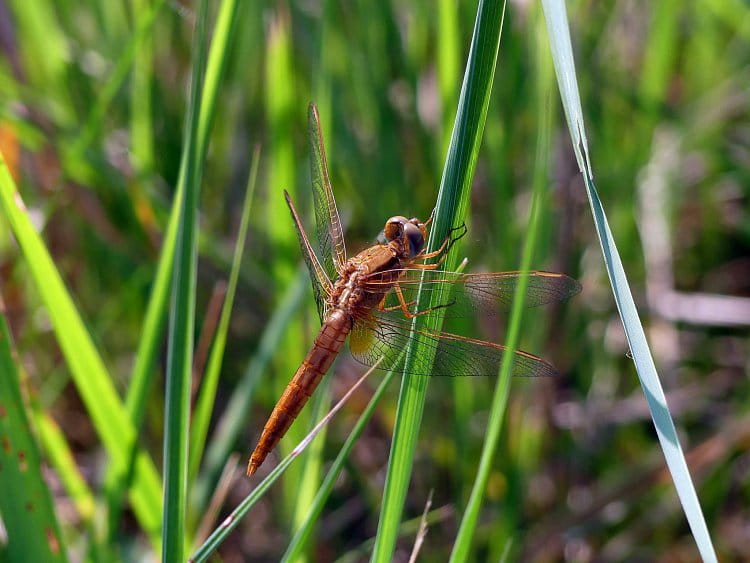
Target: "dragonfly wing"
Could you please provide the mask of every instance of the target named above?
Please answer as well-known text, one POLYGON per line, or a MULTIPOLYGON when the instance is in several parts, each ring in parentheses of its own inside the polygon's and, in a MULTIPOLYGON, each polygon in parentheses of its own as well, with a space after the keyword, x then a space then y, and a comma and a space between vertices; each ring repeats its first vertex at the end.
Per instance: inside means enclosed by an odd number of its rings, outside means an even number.
POLYGON ((311 246, 308 238, 302 226, 298 214, 286 189, 284 192, 285 198, 290 210, 298 236, 302 253, 310 275, 313 292, 321 324, 326 316, 327 309, 328 297, 332 292, 332 284, 330 279, 321 266, 311 246))
POLYGON ((409 322, 387 312, 376 311, 366 317, 356 320, 350 338, 350 349, 355 359, 368 366, 372 365, 381 357, 385 358, 379 367, 385 369, 395 368, 402 353, 413 340, 419 339, 423 345, 434 351, 434 363, 425 357, 415 357, 408 372, 416 375, 447 376, 495 376, 504 362, 513 360, 512 375, 517 376, 555 376, 558 372, 552 365, 540 358, 522 351, 511 352, 504 346, 448 333, 437 333, 425 330, 411 332, 409 322))
MULTIPOLYGON (((439 301, 444 306, 445 316, 451 318, 473 316, 479 313, 493 314, 510 309, 516 288, 523 275, 527 275, 527 286, 524 303, 525 307, 533 307, 556 302, 566 299, 578 293, 581 288, 577 281, 563 274, 535 271, 525 273, 517 272, 481 273, 469 274, 431 270, 403 269, 398 283, 407 303, 411 303, 410 310, 415 313, 416 300, 421 283, 423 298, 422 303, 427 303, 430 294, 439 291, 443 292, 439 301)), ((374 274, 366 284, 366 288, 375 292, 381 284, 386 283, 379 279, 380 274, 374 274)), ((384 303, 386 308, 400 305, 395 292, 389 292, 384 303)))
POLYGON ((336 279, 343 270, 346 259, 346 252, 343 231, 332 190, 328 173, 326 157, 317 107, 311 102, 308 112, 308 131, 311 156, 311 173, 313 197, 318 241, 323 268, 330 279, 336 279))

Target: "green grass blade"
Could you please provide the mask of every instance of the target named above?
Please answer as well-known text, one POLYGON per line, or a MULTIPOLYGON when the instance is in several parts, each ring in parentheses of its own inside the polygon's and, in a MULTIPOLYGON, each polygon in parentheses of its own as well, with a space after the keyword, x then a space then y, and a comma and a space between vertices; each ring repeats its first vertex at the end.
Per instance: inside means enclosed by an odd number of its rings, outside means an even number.
POLYGON ((637 372, 665 458, 693 535, 703 560, 708 562, 717 560, 711 539, 668 406, 633 298, 621 260, 601 202, 594 184, 577 84, 565 6, 561 1, 544 0, 543 5, 558 83, 579 168, 584 177, 588 197, 614 296, 637 372))
POLYGON ((371 368, 367 370, 332 409, 327 413, 303 439, 257 486, 238 506, 195 552, 189 561, 198 563, 207 559, 218 547, 278 478, 282 476, 290 465, 307 449, 310 444, 327 425, 333 417, 344 405, 359 387, 377 367, 381 360, 377 361, 371 368))
MULTIPOLYGON (((289 219, 289 212, 281 192, 286 188, 294 200, 297 189, 297 174, 298 166, 294 141, 297 110, 305 106, 297 103, 295 89, 289 86, 295 82, 293 32, 291 14, 282 4, 274 10, 268 28, 264 55, 265 67, 265 79, 263 84, 264 106, 269 134, 266 153, 267 171, 266 183, 269 190, 265 210, 268 220, 265 226, 269 242, 274 251, 274 258, 270 266, 271 281, 277 287, 286 287, 291 282, 299 260, 299 254, 297 237, 289 219)), ((280 344, 281 349, 297 352, 274 356, 272 376, 267 381, 275 396, 281 396, 291 376, 298 368, 304 354, 301 349, 313 339, 300 317, 291 321, 280 344)), ((292 525, 298 490, 301 481, 307 477, 301 473, 301 464, 293 466, 283 479, 285 521, 292 525)), ((310 420, 309 410, 304 408, 277 446, 281 456, 290 452, 305 434, 310 420)))
POLYGON ((175 254, 166 379, 166 394, 164 448, 164 472, 163 561, 182 561, 185 543, 185 524, 187 500, 188 444, 190 407, 190 393, 192 370, 197 264, 197 216, 203 161, 197 142, 200 105, 206 59, 207 29, 207 0, 199 2, 194 37, 191 89, 186 122, 182 165, 185 172, 185 191, 180 210, 177 243, 175 254))
POLYGON ((250 211, 255 189, 260 156, 259 146, 254 152, 245 198, 243 204, 240 224, 228 285, 214 342, 211 351, 206 372, 195 407, 191 428, 190 453, 190 467, 188 479, 190 483, 194 481, 201 461, 207 433, 216 394, 225 347, 230 318, 239 276, 240 265, 244 251, 249 221, 250 211))
MULTIPOLYGON (((505 3, 500 0, 490 0, 480 2, 454 126, 437 202, 428 248, 434 249, 443 241, 451 228, 461 224, 466 214, 473 176, 486 116, 497 57, 505 3)), ((424 405, 428 378, 405 375, 400 392, 383 501, 372 561, 390 561, 394 550, 410 476, 424 405)), ((428 346, 422 347, 418 342, 407 351, 406 374, 412 357, 429 357, 434 354, 428 346)), ((415 325, 439 330, 443 317, 430 315, 426 321, 418 316, 415 325)), ((456 265, 456 253, 452 251, 446 261, 445 269, 454 269, 456 265)), ((438 292, 433 292, 429 307, 439 303, 442 297, 438 292)))
MULTIPOLYGON (((171 284, 171 277, 174 258, 178 212, 182 204, 182 197, 185 187, 185 177, 182 172, 179 177, 174 199, 158 265, 153 288, 144 321, 143 333, 139 342, 127 397, 128 409, 138 427, 143 418, 149 389, 152 379, 153 369, 161 343, 166 317, 166 311, 171 284)), ((219 85, 226 70, 228 56, 227 52, 232 41, 236 19, 236 1, 226 0, 222 6, 212 39, 211 47, 201 101, 197 141, 199 158, 204 158, 208 147, 208 139, 216 109, 219 85)))
POLYGON ((67 561, 59 525, 54 512, 51 494, 42 476, 39 450, 32 433, 22 397, 19 376, 15 363, 10 332, 4 314, 0 314, 0 445, 0 509, 7 534, 7 547, 3 550, 9 561, 67 561))
MULTIPOLYGON (((178 215, 185 189, 185 179, 184 168, 181 169, 150 297, 147 307, 126 399, 127 409, 135 427, 140 428, 144 420, 149 394, 155 374, 154 367, 161 346, 166 320, 166 311, 170 293, 178 223, 178 215)), ((205 158, 209 136, 215 113, 219 86, 225 73, 228 59, 227 52, 232 41, 236 27, 237 6, 235 0, 225 0, 222 5, 213 34, 201 101, 197 141, 199 158, 205 158)), ((132 477, 131 464, 113 467, 106 479, 110 509, 110 529, 114 529, 120 514, 122 490, 127 488, 132 477)), ((138 446, 135 436, 132 442, 124 445, 127 451, 127 459, 132 460, 137 456, 138 446)))
MULTIPOLYGON (((485 432, 485 437, 477 473, 452 551, 450 561, 461 562, 468 560, 471 552, 471 545, 478 523, 478 518, 492 467, 492 463, 499 440, 506 409, 512 379, 511 370, 513 362, 504 362, 501 367, 485 432)), ((549 141, 550 137, 550 115, 548 110, 545 116, 539 120, 532 200, 527 232, 522 252, 520 271, 527 272, 532 269, 533 257, 540 226, 540 211, 543 194, 548 178, 549 141)), ((524 303, 528 284, 528 276, 523 276, 515 289, 505 345, 509 350, 516 350, 519 344, 524 303)), ((539 107, 550 108, 549 99, 546 103, 539 103, 539 107)), ((541 91, 543 87, 538 87, 538 97, 545 99, 541 91)))
MULTIPOLYGON (((130 443, 135 439, 135 430, 118 396, 102 359, 97 351, 43 242, 35 230, 2 156, 0 154, 0 204, 9 221, 27 264, 33 281, 49 313, 57 339, 74 381, 98 434, 114 465, 122 467, 129 461, 122 445, 130 443)), ((131 501, 138 520, 155 545, 159 544, 160 517, 161 513, 159 479, 153 464, 145 454, 136 456, 131 501)))

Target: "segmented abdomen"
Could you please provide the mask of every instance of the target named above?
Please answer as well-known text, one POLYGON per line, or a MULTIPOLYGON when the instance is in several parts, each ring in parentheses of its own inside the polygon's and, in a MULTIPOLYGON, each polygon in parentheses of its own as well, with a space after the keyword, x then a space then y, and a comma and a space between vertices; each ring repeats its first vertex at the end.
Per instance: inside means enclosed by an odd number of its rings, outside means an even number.
POLYGON ((260 439, 251 457, 247 471, 248 475, 252 475, 274 448, 286 432, 318 385, 323 375, 327 372, 335 358, 342 348, 346 338, 352 327, 352 322, 348 314, 341 309, 334 309, 323 324, 311 349, 281 396, 264 428, 260 439))

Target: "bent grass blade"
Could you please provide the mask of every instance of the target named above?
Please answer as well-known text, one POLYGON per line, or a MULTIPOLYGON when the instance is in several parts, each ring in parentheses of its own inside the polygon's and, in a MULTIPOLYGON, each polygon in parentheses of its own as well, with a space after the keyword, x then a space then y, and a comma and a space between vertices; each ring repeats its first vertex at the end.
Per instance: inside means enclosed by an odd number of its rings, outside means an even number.
POLYGON ((270 487, 286 470, 292 463, 310 444, 313 440, 330 421, 333 417, 344 405, 358 388, 378 366, 380 362, 366 371, 341 399, 321 420, 312 430, 261 482, 237 507, 196 551, 189 561, 198 563, 206 560, 221 544, 242 519, 270 487))

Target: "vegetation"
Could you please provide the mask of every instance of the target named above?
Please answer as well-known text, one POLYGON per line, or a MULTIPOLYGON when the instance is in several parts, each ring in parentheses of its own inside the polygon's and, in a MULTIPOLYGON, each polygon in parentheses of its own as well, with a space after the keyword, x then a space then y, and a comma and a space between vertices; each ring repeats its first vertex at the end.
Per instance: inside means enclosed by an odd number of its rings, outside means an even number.
MULTIPOLYGON (((398 2, 166 2, 162 0, 68 3, 11 1, 0 5, 0 225, 0 298, 0 475, 1 559, 186 559, 239 506, 232 532, 200 550, 230 560, 360 560, 374 553, 378 561, 407 560, 424 523, 419 560, 552 560, 696 559, 698 551, 670 477, 626 343, 560 103, 541 4, 485 0, 476 30, 477 4, 450 0, 398 2), (426 218, 437 205, 434 235, 465 220, 469 231, 451 258, 455 268, 466 255, 468 272, 543 268, 579 278, 584 291, 570 302, 501 319, 450 320, 450 330, 503 343, 507 337, 555 364, 563 375, 555 379, 463 378, 405 379, 399 374, 371 374, 305 450, 280 463, 365 371, 344 353, 278 450, 251 480, 243 469, 270 410, 312 342, 318 320, 283 191, 288 189, 314 238, 306 112, 310 100, 318 103, 333 189, 344 221, 349 253, 371 244, 387 217, 397 214, 426 218), (468 60, 467 89, 459 102, 468 60)), ((749 9, 738 0, 707 0, 696 3, 567 2, 593 172, 680 436, 719 559, 748 559, 748 431, 750 288, 749 9)))

